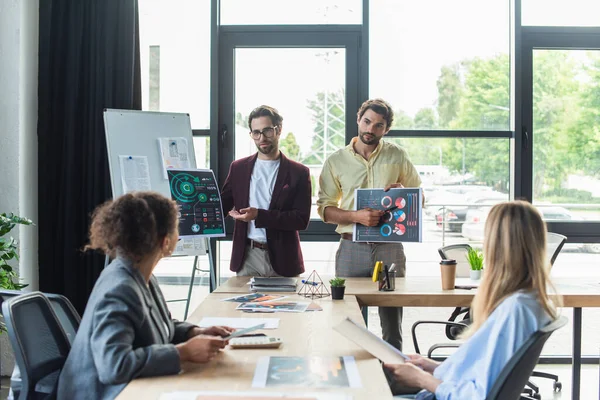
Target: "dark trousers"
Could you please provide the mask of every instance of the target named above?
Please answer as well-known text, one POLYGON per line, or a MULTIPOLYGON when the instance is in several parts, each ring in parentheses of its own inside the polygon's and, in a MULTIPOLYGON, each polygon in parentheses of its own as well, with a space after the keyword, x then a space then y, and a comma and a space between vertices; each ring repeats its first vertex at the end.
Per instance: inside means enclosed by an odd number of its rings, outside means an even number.
MULTIPOLYGON (((381 261, 388 266, 395 262, 398 277, 404 277, 406 269, 406 260, 402 243, 371 243, 353 242, 349 240, 341 239, 340 244, 336 253, 336 276, 341 277, 371 277, 373 273, 373 268, 376 261, 381 261)), ((402 321, 403 311, 402 307, 379 307, 379 313, 383 339, 398 349, 402 351, 402 329, 401 325, 402 321)))

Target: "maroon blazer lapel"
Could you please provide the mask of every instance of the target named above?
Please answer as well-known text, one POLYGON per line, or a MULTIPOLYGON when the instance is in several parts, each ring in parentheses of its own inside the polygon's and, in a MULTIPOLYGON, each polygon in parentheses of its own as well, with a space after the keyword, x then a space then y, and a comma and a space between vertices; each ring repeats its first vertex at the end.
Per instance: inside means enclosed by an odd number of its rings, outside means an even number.
POLYGON ((278 173, 274 187, 272 196, 269 208, 271 210, 273 209, 282 190, 288 174, 289 172, 289 162, 287 158, 283 153, 280 153, 280 164, 278 173))
POLYGON ((243 183, 239 185, 240 195, 240 199, 243 205, 241 208, 245 208, 249 206, 249 197, 250 183, 253 169, 256 162, 257 156, 256 152, 255 154, 247 159, 246 164, 241 172, 241 178, 240 182, 243 183))

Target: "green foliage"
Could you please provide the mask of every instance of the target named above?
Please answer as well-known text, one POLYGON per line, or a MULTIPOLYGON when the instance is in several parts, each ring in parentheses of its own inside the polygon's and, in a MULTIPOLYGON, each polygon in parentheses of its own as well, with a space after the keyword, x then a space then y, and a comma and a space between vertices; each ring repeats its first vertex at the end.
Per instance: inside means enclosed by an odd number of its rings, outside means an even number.
POLYGON ((295 161, 299 161, 300 148, 293 133, 289 132, 284 139, 279 141, 279 147, 282 152, 289 158, 295 161))
POLYGON ((345 279, 343 278, 332 278, 334 279, 330 279, 329 284, 330 282, 331 287, 341 287, 345 286, 345 279))
MULTIPOLYGON (((16 240, 12 237, 5 237, 17 224, 26 225, 30 225, 34 224, 31 220, 17 216, 12 213, 8 215, 3 212, 0 216, 0 288, 14 290, 20 290, 28 285, 18 283, 18 276, 8 262, 12 260, 18 261, 17 244, 16 240)), ((0 333, 6 330, 3 322, 0 322, 0 333)))
POLYGON ((309 101, 307 106, 312 112, 312 119, 315 124, 314 135, 312 141, 311 151, 307 154, 303 155, 301 162, 306 165, 322 165, 329 155, 345 146, 345 111, 344 107, 345 103, 345 93, 343 90, 338 92, 323 92, 317 93, 315 100, 309 101))
POLYGON ((468 262, 469 262, 471 269, 472 270, 482 270, 483 268, 483 261, 484 257, 482 252, 474 249, 470 248, 468 252, 466 257, 468 262))

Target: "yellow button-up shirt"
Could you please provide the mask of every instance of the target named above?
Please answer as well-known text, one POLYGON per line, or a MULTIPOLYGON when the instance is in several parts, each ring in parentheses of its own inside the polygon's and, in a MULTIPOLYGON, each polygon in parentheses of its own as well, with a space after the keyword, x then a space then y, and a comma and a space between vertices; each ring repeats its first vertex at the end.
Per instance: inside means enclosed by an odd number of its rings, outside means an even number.
MULTIPOLYGON (((400 183, 406 188, 420 187, 421 181, 418 173, 406 154, 405 150, 394 144, 381 140, 367 161, 353 149, 358 137, 355 137, 348 146, 333 153, 325 162, 319 180, 319 197, 317 202, 319 215, 325 221, 324 212, 327 207, 332 206, 345 210, 354 210, 354 204, 355 188, 383 188, 389 184, 400 183)), ((337 225, 336 232, 341 233, 353 233, 353 224, 337 225)))

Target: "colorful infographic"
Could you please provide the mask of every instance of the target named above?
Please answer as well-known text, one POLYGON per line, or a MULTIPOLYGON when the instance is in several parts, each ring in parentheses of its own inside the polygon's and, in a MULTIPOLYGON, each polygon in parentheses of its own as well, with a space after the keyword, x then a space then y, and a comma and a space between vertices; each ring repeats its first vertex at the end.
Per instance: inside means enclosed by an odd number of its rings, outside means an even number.
POLYGON ((179 207, 179 234, 183 237, 193 236, 216 237, 225 236, 224 220, 220 195, 214 174, 212 170, 179 170, 171 169, 167 171, 172 199, 176 201, 179 207))
POLYGON ((355 209, 359 210, 367 208, 384 211, 378 225, 369 227, 355 223, 352 240, 359 242, 422 242, 422 194, 420 188, 394 188, 385 192, 381 189, 355 189, 355 209))

